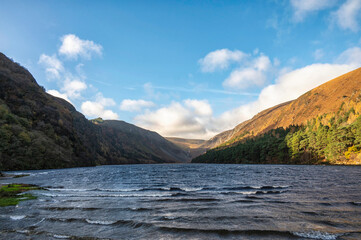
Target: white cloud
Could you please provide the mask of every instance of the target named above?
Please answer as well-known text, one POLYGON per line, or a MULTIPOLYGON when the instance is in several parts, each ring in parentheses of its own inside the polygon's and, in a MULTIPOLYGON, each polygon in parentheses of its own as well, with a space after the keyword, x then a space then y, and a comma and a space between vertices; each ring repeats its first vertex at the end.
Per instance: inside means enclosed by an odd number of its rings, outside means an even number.
POLYGON ((103 105, 102 105, 99 103, 90 101, 86 101, 82 103, 81 108, 82 112, 86 115, 88 116, 95 117, 99 116, 103 113, 104 109, 103 105))
POLYGON ((47 54, 42 54, 39 59, 38 63, 43 65, 45 68, 47 79, 51 80, 52 79, 59 79, 61 73, 64 69, 62 62, 59 60, 55 54, 51 56, 45 55, 47 54))
POLYGON ((192 109, 195 114, 195 115, 202 116, 211 116, 213 112, 212 109, 207 100, 202 100, 188 99, 184 101, 185 105, 190 109, 192 109))
POLYGON ((252 68, 242 68, 233 71, 228 78, 224 81, 223 86, 232 88, 234 87, 239 89, 243 89, 247 88, 252 85, 256 85, 260 86, 264 83, 266 78, 265 74, 252 68))
POLYGON ((72 79, 68 77, 65 80, 63 83, 63 87, 61 89, 62 92, 66 92, 64 93, 70 98, 78 98, 80 97, 80 93, 86 89, 87 87, 86 83, 84 81, 77 79, 72 79))
POLYGON ((102 46, 99 44, 94 43, 93 41, 87 40, 83 40, 73 34, 67 34, 69 35, 65 35, 61 38, 62 44, 59 49, 59 54, 60 54, 72 59, 77 59, 79 56, 84 58, 89 59, 91 58, 92 54, 101 55, 102 53, 102 46))
POLYGON ((247 67, 242 66, 238 69, 232 71, 230 75, 222 84, 226 87, 244 89, 254 85, 258 86, 262 86, 265 82, 267 78, 266 73, 272 66, 270 59, 266 56, 262 55, 253 60, 251 63, 246 65, 247 67))
POLYGON ((100 117, 104 119, 111 120, 115 120, 119 118, 117 114, 114 112, 110 110, 105 109, 103 105, 97 102, 90 101, 86 101, 82 103, 81 107, 82 113, 89 117, 100 117))
POLYGON ((71 102, 65 93, 60 93, 59 91, 55 90, 47 90, 46 92, 51 95, 56 97, 61 98, 69 102, 70 104, 71 102))
POLYGON ((102 93, 97 93, 95 97, 96 101, 86 101, 82 103, 81 108, 82 113, 89 117, 95 118, 96 117, 100 117, 104 119, 115 119, 115 120, 119 118, 118 114, 117 114, 111 110, 105 108, 111 106, 115 106, 116 104, 114 100, 110 98, 105 98, 102 93))
POLYGON ((149 108, 155 106, 155 104, 154 103, 150 101, 146 101, 141 99, 137 100, 125 99, 121 102, 120 107, 120 109, 124 111, 136 112, 139 111, 144 108, 149 108))
POLYGON ((182 103, 176 102, 172 102, 169 106, 160 108, 154 111, 147 111, 143 114, 136 116, 135 121, 139 126, 156 131, 164 136, 169 136, 193 138, 208 138, 214 135, 217 132, 212 132, 209 126, 212 120, 212 108, 206 100, 201 100, 187 99, 182 103))
POLYGON ((333 15, 336 20, 338 24, 342 29, 346 29, 350 30, 354 32, 358 31, 359 29, 358 21, 360 17, 361 4, 361 0, 347 0, 333 15))
POLYGON ((228 68, 231 63, 234 62, 239 62, 245 58, 248 55, 238 50, 232 51, 228 49, 221 49, 209 53, 203 58, 199 60, 199 64, 201 65, 201 70, 204 72, 213 72, 220 69, 220 70, 228 68))
POLYGON ((294 12, 293 17, 294 21, 298 22, 302 22, 307 15, 313 12, 315 12, 328 8, 332 7, 336 2, 335 0, 291 0, 291 5, 293 8, 294 12))
POLYGON ((265 71, 267 70, 271 67, 271 63, 270 59, 266 56, 262 55, 261 56, 255 59, 254 62, 254 67, 259 70, 265 71))

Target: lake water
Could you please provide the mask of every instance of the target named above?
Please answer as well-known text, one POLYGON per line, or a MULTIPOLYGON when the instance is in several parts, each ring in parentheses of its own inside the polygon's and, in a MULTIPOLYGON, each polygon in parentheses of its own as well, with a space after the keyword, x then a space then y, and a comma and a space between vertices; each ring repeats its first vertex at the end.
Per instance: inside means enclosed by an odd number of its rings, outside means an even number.
POLYGON ((0 239, 83 239, 139 239, 361 239, 361 167, 333 166, 239 165, 179 164, 173 165, 131 165, 32 171, 21 171, 32 174, 27 177, 12 179, 1 179, 0 183, 28 183, 40 185, 48 190, 32 191, 39 199, 21 202, 18 206, 0 208, 0 239))

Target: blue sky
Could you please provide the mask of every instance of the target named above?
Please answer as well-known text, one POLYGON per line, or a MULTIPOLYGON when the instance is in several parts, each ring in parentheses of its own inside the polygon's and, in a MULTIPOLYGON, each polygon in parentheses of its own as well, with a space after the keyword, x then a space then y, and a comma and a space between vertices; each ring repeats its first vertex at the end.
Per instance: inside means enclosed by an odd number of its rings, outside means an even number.
POLYGON ((156 131, 165 136, 207 139, 220 132, 231 128, 262 110, 285 101, 294 99, 303 93, 335 77, 361 66, 361 0, 341 0, 197 1, 8 1, 0 0, 0 51, 26 67, 49 93, 68 100, 89 119, 100 116, 106 119, 119 119, 156 131))

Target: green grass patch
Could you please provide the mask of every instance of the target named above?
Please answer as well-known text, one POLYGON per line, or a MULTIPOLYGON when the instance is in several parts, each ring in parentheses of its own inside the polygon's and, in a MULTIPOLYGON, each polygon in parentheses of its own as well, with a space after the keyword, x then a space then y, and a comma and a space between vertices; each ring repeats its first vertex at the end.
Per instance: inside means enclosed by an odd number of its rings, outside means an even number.
POLYGON ((14 178, 19 178, 27 176, 30 176, 30 174, 22 174, 18 175, 14 175, 13 179, 14 178))
POLYGON ((18 198, 14 198, 8 197, 10 198, 0 198, 0 207, 15 205, 17 205, 18 204, 20 200, 18 198))
POLYGON ((15 205, 17 205, 20 201, 36 199, 37 197, 29 193, 24 193, 24 192, 32 190, 38 190, 42 189, 38 187, 38 186, 26 184, 10 184, 2 186, 1 185, 0 192, 0 207, 15 205))

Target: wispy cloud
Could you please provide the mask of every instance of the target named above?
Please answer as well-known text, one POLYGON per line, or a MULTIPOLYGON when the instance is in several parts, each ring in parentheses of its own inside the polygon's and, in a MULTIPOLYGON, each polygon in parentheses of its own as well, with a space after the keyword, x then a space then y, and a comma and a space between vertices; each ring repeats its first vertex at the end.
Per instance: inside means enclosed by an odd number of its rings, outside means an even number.
POLYGON ((313 55, 316 61, 317 59, 317 61, 323 58, 324 56, 324 51, 321 49, 316 49, 313 54, 313 55))
POLYGON ((121 102, 120 106, 120 110, 132 112, 138 112, 142 110, 143 108, 147 108, 154 107, 155 105, 152 101, 148 101, 141 99, 135 100, 129 99, 125 99, 121 102))
POLYGON ((39 57, 38 63, 44 66, 45 67, 46 75, 48 80, 57 79, 59 79, 61 74, 64 70, 63 63, 59 60, 55 54, 51 56, 45 54, 41 54, 40 59, 39 57))
POLYGON ((62 61, 54 54, 51 56, 45 54, 41 54, 38 63, 45 67, 46 76, 48 80, 56 80, 60 88, 60 91, 52 89, 47 92, 57 97, 63 98, 70 102, 69 99, 73 99, 80 98, 82 92, 87 88, 87 84, 85 82, 85 76, 77 74, 72 74, 69 70, 65 68, 62 61))
POLYGON ((294 11, 293 18, 295 22, 302 22, 305 18, 305 17, 311 13, 326 9, 334 6, 336 2, 335 0, 291 0, 290 2, 292 7, 294 11))
POLYGON ((158 86, 152 86, 153 89, 156 89, 170 91, 175 91, 195 93, 203 92, 214 93, 229 95, 249 96, 256 96, 259 94, 257 93, 241 91, 237 92, 238 91, 232 91, 217 89, 203 88, 197 88, 199 87, 193 88, 178 87, 158 86))
POLYGON ((361 0, 346 0, 341 4, 336 0, 291 0, 290 3, 292 7, 293 11, 293 20, 298 23, 304 21, 309 14, 320 12, 318 11, 333 9, 332 12, 329 12, 330 18, 331 19, 330 23, 336 23, 341 29, 348 30, 355 32, 359 32, 359 22, 361 18, 361 0))
POLYGON ((340 8, 335 12, 333 14, 334 19, 336 19, 337 23, 342 29, 349 30, 356 32, 359 30, 359 26, 358 22, 361 18, 361 0, 348 0, 343 4, 342 4, 340 8))

